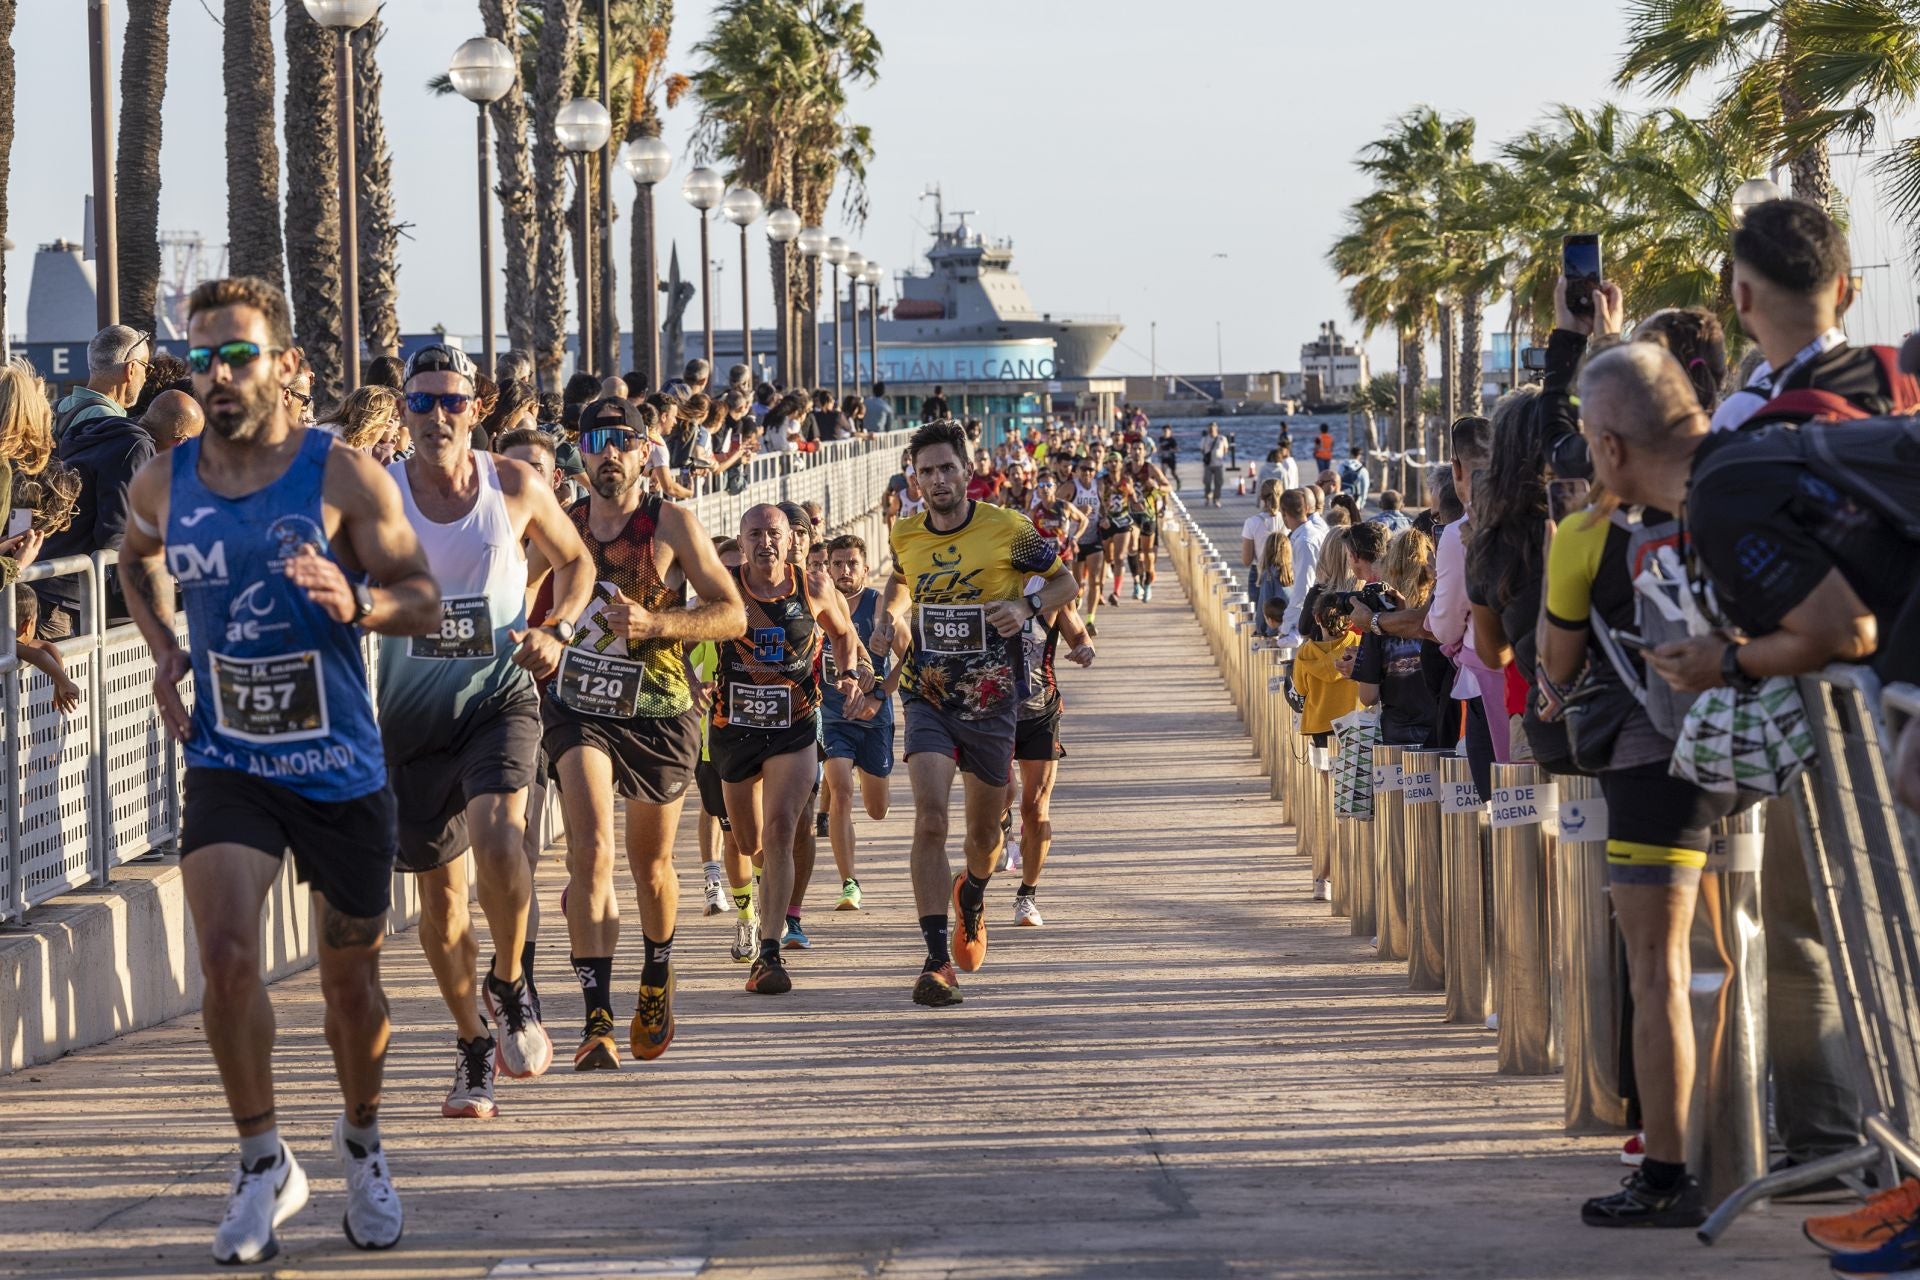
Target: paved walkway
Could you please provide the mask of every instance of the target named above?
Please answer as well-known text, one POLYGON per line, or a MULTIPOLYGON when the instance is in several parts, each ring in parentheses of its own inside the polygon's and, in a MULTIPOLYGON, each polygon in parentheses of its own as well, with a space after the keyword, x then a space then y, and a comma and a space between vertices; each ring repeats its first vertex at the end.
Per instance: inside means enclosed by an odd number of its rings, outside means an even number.
MULTIPOLYGON (((1713 1251, 1683 1235, 1596 1233, 1578 1226, 1577 1204, 1621 1175, 1611 1141, 1559 1134, 1560 1081, 1495 1077, 1491 1034, 1440 1024, 1438 996, 1414 995, 1317 907, 1169 569, 1154 603, 1103 611, 1100 664, 1068 673, 1068 744, 1042 930, 1011 930, 1011 876, 990 890, 991 952, 960 1009, 934 1013, 907 1002, 919 948, 904 868, 906 809, 866 832, 867 913, 808 915, 816 949, 795 959, 796 992, 778 1001, 747 996, 726 951, 731 916, 681 919, 681 1031, 670 1054, 641 1070, 502 1084, 500 1120, 445 1122, 437 1108, 452 1066, 446 1019, 413 939, 393 938, 386 969, 396 1028, 383 1126, 410 1217, 406 1241, 387 1256, 353 1252, 338 1231, 343 1192, 324 1145, 336 1109, 313 975, 278 986, 280 1108, 286 1134, 314 1176, 314 1202, 285 1228, 277 1276, 1152 1277, 1801 1277, 1819 1265, 1788 1208, 1747 1220, 1713 1251)), ((203 1276, 234 1147, 197 1019, 187 1018, 0 1081, 10 1153, 0 1170, 0 1275, 203 1276)), ((539 972, 563 1036, 578 1014, 557 945, 546 947, 539 972)), ((630 922, 618 978, 627 991, 638 974, 638 929, 630 922)), ((548 858, 539 888, 553 922, 562 864, 548 858)), ((683 886, 698 892, 690 825, 682 845, 683 886)), ((1251 501, 1228 499, 1235 526, 1251 501)))

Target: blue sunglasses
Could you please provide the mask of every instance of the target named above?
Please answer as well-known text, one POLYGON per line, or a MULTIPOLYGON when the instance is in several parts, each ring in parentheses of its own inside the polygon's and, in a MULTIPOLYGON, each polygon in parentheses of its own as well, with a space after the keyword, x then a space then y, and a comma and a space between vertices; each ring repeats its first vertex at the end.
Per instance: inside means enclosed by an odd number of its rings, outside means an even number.
POLYGON ((408 409, 415 414, 424 415, 433 411, 436 403, 448 413, 457 415, 466 411, 474 397, 459 393, 436 394, 427 392, 408 392, 405 398, 408 409))

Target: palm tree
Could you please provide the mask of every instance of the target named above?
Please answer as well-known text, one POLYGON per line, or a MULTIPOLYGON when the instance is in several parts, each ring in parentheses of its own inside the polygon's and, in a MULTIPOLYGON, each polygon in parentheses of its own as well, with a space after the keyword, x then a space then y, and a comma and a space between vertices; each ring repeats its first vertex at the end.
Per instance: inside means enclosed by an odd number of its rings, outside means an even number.
MULTIPOLYGON (((710 35, 694 48, 705 63, 693 76, 693 87, 703 106, 695 143, 703 155, 726 164, 730 181, 759 190, 771 208, 792 207, 809 225, 822 223, 837 177, 848 177, 845 213, 856 226, 865 220, 865 163, 872 153, 871 132, 847 119, 847 85, 874 81, 882 48, 865 22, 864 4, 839 0, 721 0, 710 35)), ((802 343, 783 342, 793 367, 779 371, 789 387, 801 382, 799 353, 814 340, 799 318, 813 315, 818 302, 798 271, 798 252, 790 243, 769 253, 778 328, 787 335, 800 328, 802 343)))
POLYGON ((311 19, 303 3, 284 5, 288 78, 285 103, 287 163, 286 233, 295 337, 313 369, 313 393, 317 402, 336 403, 343 394, 343 296, 341 266, 341 213, 338 192, 337 99, 334 65, 337 36, 311 19))
POLYGON ((123 316, 138 328, 152 328, 156 316, 160 266, 158 227, 160 183, 159 164, 169 39, 169 0, 129 0, 121 69, 121 105, 116 162, 117 228, 119 283, 123 316))
POLYGON ((359 278, 358 298, 360 327, 364 347, 373 355, 398 355, 400 332, 397 312, 399 227, 395 224, 392 185, 392 161, 385 133, 381 107, 382 79, 376 52, 386 33, 378 13, 354 35, 356 200, 359 278))
MULTIPOLYGON (((537 41, 537 71, 534 83, 535 138, 532 152, 538 242, 533 301, 536 319, 533 354, 538 376, 543 386, 557 386, 565 354, 568 310, 566 196, 568 186, 567 157, 556 133, 556 115, 573 94, 572 68, 578 51, 581 0, 542 0, 537 41)), ((581 367, 588 365, 583 351, 581 367)))
POLYGON ((226 127, 229 263, 234 275, 259 276, 279 287, 285 279, 279 193, 279 155, 275 139, 274 69, 275 61, 269 0, 225 0, 223 30, 223 73, 227 113, 226 127))
MULTIPOLYGON (((16 0, 0 0, 0 247, 6 244, 8 203, 6 194, 10 177, 10 157, 15 128, 15 100, 16 78, 13 37, 16 15, 16 0)), ((0 316, 6 315, 6 288, 4 254, 0 254, 0 316)))

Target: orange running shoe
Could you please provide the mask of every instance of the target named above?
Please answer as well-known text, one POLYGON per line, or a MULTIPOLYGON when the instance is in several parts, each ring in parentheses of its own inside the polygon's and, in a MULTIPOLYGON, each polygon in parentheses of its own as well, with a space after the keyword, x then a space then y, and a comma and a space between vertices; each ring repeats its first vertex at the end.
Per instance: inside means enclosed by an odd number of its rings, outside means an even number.
POLYGON ((1859 1252, 1876 1249, 1920 1216, 1920 1180, 1909 1177, 1896 1186, 1872 1195, 1859 1207, 1846 1213, 1808 1218, 1802 1231, 1812 1243, 1830 1253, 1859 1252))
POLYGON ((968 913, 961 906, 961 890, 967 877, 964 872, 955 877, 951 896, 954 920, 951 948, 953 963, 961 972, 977 972, 984 962, 987 948, 987 928, 984 917, 984 901, 980 910, 968 913))
POLYGON ((574 1058, 574 1070, 579 1071, 603 1070, 620 1071, 620 1059, 613 1035, 614 1024, 611 1017, 605 1010, 595 1009, 589 1012, 583 1036, 574 1058))
POLYGON ((791 977, 782 963, 770 964, 763 960, 757 960, 753 963, 744 989, 751 993, 767 995, 786 994, 792 990, 791 977))
POLYGON ((916 1004, 931 1007, 944 1007, 961 1003, 962 998, 951 962, 920 973, 911 996, 916 1004))
POLYGON ((669 964, 666 984, 661 987, 640 986, 637 1007, 630 1025, 630 1047, 635 1057, 642 1061, 655 1059, 662 1055, 672 1042, 675 1030, 673 1003, 675 980, 673 968, 669 964))

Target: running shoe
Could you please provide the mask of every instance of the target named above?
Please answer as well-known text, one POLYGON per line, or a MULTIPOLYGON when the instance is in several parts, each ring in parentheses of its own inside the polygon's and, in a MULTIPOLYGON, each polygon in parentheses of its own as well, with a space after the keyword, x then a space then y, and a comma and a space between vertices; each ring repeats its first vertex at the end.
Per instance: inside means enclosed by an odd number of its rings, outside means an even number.
POLYGON ((630 1026, 630 1049, 637 1060, 647 1061, 659 1058, 667 1049, 673 1040, 675 1028, 673 1009, 675 978, 673 967, 669 964, 665 985, 658 987, 640 986, 637 1007, 630 1026))
POLYGON ((1131 593, 1134 600, 1138 601, 1143 599, 1142 592, 1142 584, 1136 580, 1132 583, 1131 593))
POLYGON ((1832 1275, 1843 1280, 1888 1280, 1920 1274, 1920 1222, 1908 1222, 1875 1248, 1834 1254, 1830 1260, 1832 1275))
POLYGON ((1117 589, 1109 591, 1107 598, 1107 603, 1113 607, 1118 607, 1119 603, 1119 598, 1117 589))
POLYGON ((784 949, 810 949, 812 944, 810 939, 803 929, 799 920, 794 917, 788 917, 783 931, 782 940, 784 949))
POLYGON ((283 1143, 276 1158, 258 1160, 251 1166, 241 1164, 235 1172, 224 1217, 216 1232, 212 1248, 213 1260, 224 1265, 245 1265, 266 1261, 278 1255, 280 1247, 274 1229, 305 1206, 310 1195, 307 1177, 292 1153, 283 1143))
POLYGON ((1672 1192, 1658 1192, 1648 1183, 1643 1170, 1637 1170, 1622 1180, 1620 1192, 1587 1201, 1582 1208, 1582 1220, 1587 1226, 1615 1227, 1694 1228, 1704 1222, 1707 1216, 1697 1179, 1688 1174, 1672 1192))
POLYGON ((1016 896, 1013 915, 1013 922, 1016 926, 1031 927, 1041 927, 1045 922, 1037 906, 1036 897, 1029 896, 1016 896))
POLYGON ((728 896, 718 875, 713 873, 704 880, 703 889, 705 905, 704 915, 711 916, 719 914, 729 908, 728 896))
POLYGON ((1830 1253, 1855 1253, 1878 1249, 1920 1217, 1920 1181, 1910 1177, 1894 1187, 1871 1196, 1859 1207, 1849 1212, 1808 1218, 1803 1226, 1803 1232, 1812 1243, 1830 1253))
POLYGON ((839 898, 835 906, 835 911, 857 911, 861 909, 862 899, 862 891, 857 881, 850 879, 845 881, 839 898))
POLYGON ((450 1118, 493 1118, 499 1114, 494 1098, 496 1039, 490 1036, 483 1036, 472 1040, 459 1041, 457 1062, 452 1085, 443 1103, 442 1116, 450 1118))
POLYGON ((830 833, 829 829, 830 815, 824 809, 816 813, 816 826, 815 833, 817 838, 828 838, 830 833))
POLYGON ((1098 635, 1097 624, 1093 619, 1089 618, 1086 623, 1086 629, 1089 636, 1097 639, 1098 635))
POLYGON ((530 987, 524 978, 510 986, 502 982, 489 970, 484 983, 485 1007, 499 1029, 495 1062, 499 1073, 514 1079, 536 1078, 549 1070, 553 1056, 552 1043, 535 1010, 530 987))
POLYGON ((913 1003, 929 1007, 945 1007, 962 1003, 962 998, 952 963, 946 963, 924 971, 918 976, 912 994, 913 1003))
POLYGON ((358 1249, 373 1251, 389 1249, 400 1241, 404 1227, 404 1214, 399 1198, 390 1178, 380 1144, 376 1143, 371 1150, 364 1150, 344 1136, 344 1115, 336 1120, 332 1140, 334 1154, 343 1162, 349 1202, 342 1221, 348 1242, 358 1249))
POLYGON ((745 991, 757 994, 775 995, 789 993, 793 987, 790 976, 783 964, 770 964, 756 959, 745 985, 745 991))
POLYGON ((609 1070, 616 1071, 622 1069, 617 1046, 613 1035, 614 1025, 610 1014, 607 1010, 595 1009, 589 1012, 582 1038, 575 1055, 574 1066, 575 1071, 609 1070))
POLYGON ((981 908, 970 913, 963 910, 961 903, 961 890, 967 877, 963 873, 955 876, 951 898, 954 914, 955 927, 952 942, 953 963, 960 971, 976 972, 984 962, 987 946, 987 929, 984 918, 984 901, 981 908))
POLYGON ((1153 588, 1151 583, 1143 587, 1142 598, 1142 602, 1151 602, 1153 588))
POLYGON ((730 951, 732 960, 737 963, 747 963, 752 961, 758 953, 757 920, 753 915, 743 917, 736 916, 735 932, 730 951))
POLYGON ((1630 1167, 1640 1167, 1644 1161, 1645 1147, 1643 1133, 1636 1133, 1627 1139, 1623 1145, 1620 1155, 1621 1163, 1630 1167))
POLYGON ((1315 879, 1312 894, 1312 900, 1318 902, 1331 902, 1331 882, 1327 879, 1315 879))

